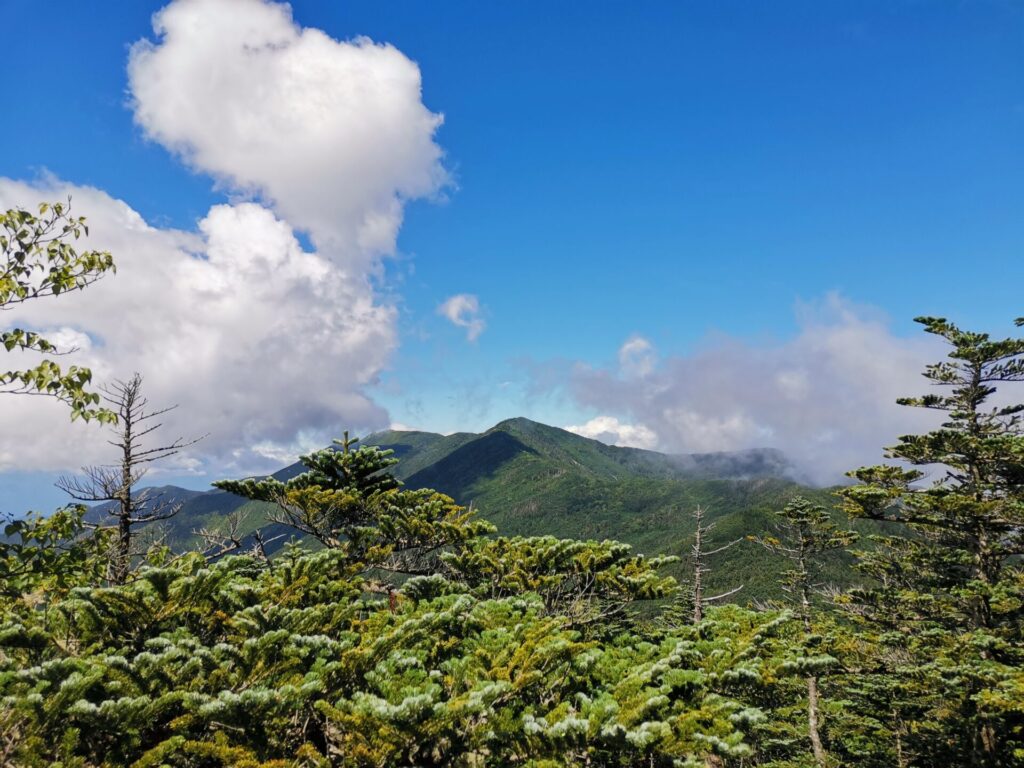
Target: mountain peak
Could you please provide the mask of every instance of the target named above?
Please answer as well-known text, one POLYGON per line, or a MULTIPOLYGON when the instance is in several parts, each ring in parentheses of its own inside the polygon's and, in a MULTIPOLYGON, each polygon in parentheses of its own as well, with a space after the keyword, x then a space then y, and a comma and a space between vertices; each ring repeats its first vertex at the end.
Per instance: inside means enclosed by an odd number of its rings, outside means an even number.
POLYGON ((543 424, 521 416, 504 419, 499 422, 485 432, 506 431, 521 429, 535 429, 539 428, 554 429, 558 428, 543 424))

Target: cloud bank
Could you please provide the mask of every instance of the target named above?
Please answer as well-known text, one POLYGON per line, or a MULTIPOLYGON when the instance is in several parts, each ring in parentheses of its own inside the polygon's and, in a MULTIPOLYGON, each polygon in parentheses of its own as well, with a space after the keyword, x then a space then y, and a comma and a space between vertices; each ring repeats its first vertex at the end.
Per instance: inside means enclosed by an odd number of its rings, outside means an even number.
POLYGON ((467 339, 472 342, 476 340, 486 328, 486 324, 481 315, 481 307, 477 296, 469 294, 459 294, 451 296, 438 307, 438 313, 446 318, 456 326, 466 329, 467 339))
POLYGON ((920 374, 926 364, 942 357, 943 349, 930 337, 901 338, 893 335, 882 317, 833 294, 816 305, 798 307, 799 332, 791 340, 764 346, 730 338, 715 338, 691 355, 657 358, 652 343, 637 336, 626 341, 620 350, 617 369, 575 364, 558 383, 578 405, 602 415, 571 430, 609 442, 679 453, 737 450, 760 447, 781 448, 806 476, 819 484, 838 482, 847 470, 882 459, 884 446, 893 444, 898 436, 934 427, 937 415, 896 405, 895 398, 926 391, 927 384, 920 374))
MULTIPOLYGON (((38 328, 80 347, 73 362, 92 367, 96 384, 142 372, 153 405, 180 404, 165 420, 168 436, 210 433, 191 455, 182 457, 179 471, 204 467, 211 472, 251 472, 275 467, 298 451, 321 444, 343 427, 386 426, 388 415, 365 394, 397 348, 396 310, 373 289, 381 258, 393 252, 406 200, 439 195, 447 181, 435 135, 443 119, 422 105, 418 66, 393 47, 366 40, 338 41, 318 30, 298 27, 287 5, 256 0, 176 0, 154 16, 155 41, 139 41, 131 49, 128 70, 133 115, 146 136, 178 155, 194 170, 210 174, 232 202, 212 207, 191 232, 148 225, 130 205, 99 190, 50 178, 30 183, 0 178, 0 206, 28 206, 72 196, 75 213, 88 217, 92 235, 83 246, 111 250, 119 271, 84 291, 24 305, 4 315, 5 324, 38 328), (302 247, 296 233, 306 233, 315 250, 302 247)), ((102 428, 69 424, 66 408, 42 398, 0 398, 0 470, 65 470, 110 459, 102 428)), ((8 358, 5 368, 33 362, 8 358)))

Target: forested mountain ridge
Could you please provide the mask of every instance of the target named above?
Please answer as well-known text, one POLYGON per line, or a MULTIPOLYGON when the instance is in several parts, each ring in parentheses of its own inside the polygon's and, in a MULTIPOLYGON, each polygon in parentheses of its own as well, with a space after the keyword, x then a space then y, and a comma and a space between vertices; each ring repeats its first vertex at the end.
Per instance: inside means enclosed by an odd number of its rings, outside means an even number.
MULTIPOLYGON (((683 556, 688 552, 695 526, 692 511, 702 505, 715 526, 709 546, 767 531, 775 512, 796 495, 807 495, 831 507, 835 501, 829 491, 809 488, 790 478, 793 469, 779 451, 767 449, 674 456, 640 449, 613 446, 522 417, 503 421, 481 434, 460 432, 448 435, 417 431, 386 431, 368 435, 360 443, 392 450, 399 461, 392 472, 409 489, 434 488, 475 509, 504 535, 554 535, 562 538, 613 539, 631 544, 639 553, 683 556)), ((194 530, 222 528, 231 512, 236 514, 243 535, 262 527, 269 536, 287 532, 283 527, 266 522, 273 505, 250 501, 220 490, 199 493, 163 488, 167 500, 181 500, 181 513, 163 523, 168 542, 177 549, 197 545, 194 530)), ((708 580, 711 590, 745 585, 735 598, 738 602, 777 595, 780 562, 752 544, 743 543, 716 557, 708 580)), ((285 481, 303 470, 300 462, 273 473, 272 477, 285 481)), ((668 572, 683 578, 688 566, 685 560, 668 567, 668 572)), ((835 578, 845 583, 850 578, 846 568, 835 568, 835 578)))

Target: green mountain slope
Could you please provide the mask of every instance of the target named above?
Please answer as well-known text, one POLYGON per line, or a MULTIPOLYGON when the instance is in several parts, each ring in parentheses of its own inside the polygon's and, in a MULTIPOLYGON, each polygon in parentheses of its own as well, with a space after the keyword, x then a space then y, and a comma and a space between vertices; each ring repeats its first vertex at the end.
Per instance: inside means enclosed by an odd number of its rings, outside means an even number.
MULTIPOLYGON (((505 535, 555 535, 561 537, 623 540, 646 554, 686 555, 694 529, 692 509, 701 504, 716 526, 708 548, 769 529, 774 511, 799 493, 832 507, 834 499, 828 490, 808 488, 787 477, 789 468, 780 452, 769 450, 675 456, 649 451, 611 446, 560 429, 519 418, 504 421, 482 434, 458 433, 447 436, 417 431, 386 431, 369 436, 362 442, 393 450, 399 460, 395 474, 411 488, 432 487, 476 509, 505 535)), ((267 524, 268 505, 244 500, 220 491, 184 495, 181 513, 166 524, 167 541, 174 547, 195 546, 194 529, 223 527, 230 512, 238 518, 239 531, 247 534, 267 524)), ((782 565, 754 544, 744 541, 716 558, 708 581, 712 590, 744 585, 739 602, 778 595, 777 577, 782 565)), ((849 578, 839 559, 824 577, 849 578)), ((283 479, 302 471, 297 463, 274 474, 283 479)), ((685 579, 689 570, 683 561, 672 568, 675 575, 685 579)), ((286 530, 273 525, 273 534, 286 530)))
MULTIPOLYGON (((554 535, 563 537, 623 540, 643 553, 686 555, 695 526, 691 511, 700 504, 716 526, 708 548, 769 529, 775 510, 800 493, 831 506, 834 500, 829 492, 805 487, 785 477, 785 459, 775 451, 677 456, 611 446, 525 419, 511 419, 468 441, 460 440, 457 448, 420 470, 400 473, 408 486, 437 488, 464 504, 471 504, 506 535, 554 535)), ((708 581, 712 589, 745 585, 742 593, 750 600, 778 595, 778 574, 783 566, 755 545, 744 541, 716 558, 708 581)), ((369 442, 401 452, 405 433, 389 433, 370 437, 369 442)), ((681 579, 688 575, 687 564, 683 561, 671 569, 681 579)), ((832 577, 848 578, 837 561, 832 577)))

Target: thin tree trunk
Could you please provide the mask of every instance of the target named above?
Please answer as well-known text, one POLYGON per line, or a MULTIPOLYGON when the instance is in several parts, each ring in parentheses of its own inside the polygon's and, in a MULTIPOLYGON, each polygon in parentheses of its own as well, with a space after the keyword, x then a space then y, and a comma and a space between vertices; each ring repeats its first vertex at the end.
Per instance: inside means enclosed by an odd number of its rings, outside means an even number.
POLYGON ((694 602, 693 619, 693 624, 699 624, 703 618, 703 601, 702 580, 703 560, 702 556, 703 516, 703 510, 698 505, 695 516, 697 522, 695 540, 693 548, 694 560, 694 575, 693 598, 694 602))
POLYGON ((131 525, 130 516, 121 514, 118 521, 118 545, 110 580, 115 584, 123 584, 127 577, 129 569, 131 553, 131 525))
POLYGON ((897 768, 907 768, 907 762, 904 755, 902 735, 903 727, 902 721, 898 717, 894 708, 891 713, 893 718, 895 739, 895 745, 897 764, 897 768))
POLYGON ((808 730, 815 761, 819 768, 825 768, 827 764, 827 756, 819 734, 819 695, 816 677, 812 675, 807 678, 808 700, 808 730))
MULTIPOLYGON (((808 705, 808 733, 816 765, 820 768, 827 768, 827 755, 821 739, 819 728, 820 714, 820 706, 817 676, 811 675, 807 677, 808 705)), ((812 631, 811 618, 811 606, 809 590, 809 573, 803 550, 798 560, 801 577, 800 589, 802 616, 806 636, 810 636, 812 631)))
POLYGON ((122 584, 127 578, 130 566, 132 535, 132 468, 133 464, 132 413, 135 397, 135 386, 127 389, 123 402, 125 406, 122 410, 121 416, 124 424, 122 449, 123 457, 121 469, 120 512, 118 519, 118 549, 113 571, 112 581, 116 584, 122 584))
POLYGON ((981 750, 980 758, 976 761, 979 766, 996 766, 999 764, 997 739, 995 731, 990 724, 980 723, 977 729, 977 736, 975 740, 976 744, 980 742, 981 750))

